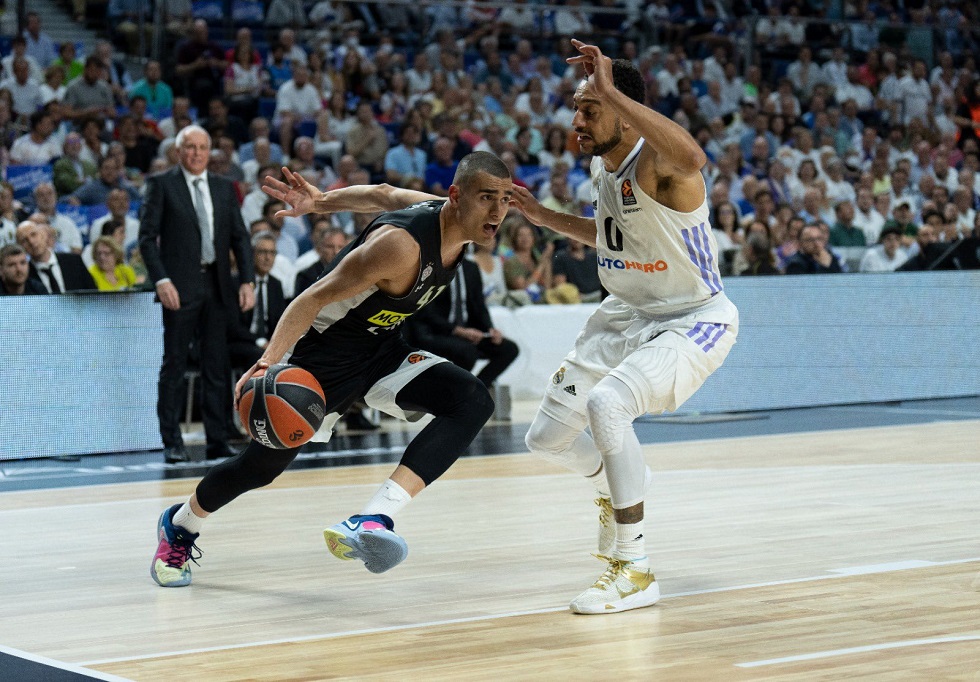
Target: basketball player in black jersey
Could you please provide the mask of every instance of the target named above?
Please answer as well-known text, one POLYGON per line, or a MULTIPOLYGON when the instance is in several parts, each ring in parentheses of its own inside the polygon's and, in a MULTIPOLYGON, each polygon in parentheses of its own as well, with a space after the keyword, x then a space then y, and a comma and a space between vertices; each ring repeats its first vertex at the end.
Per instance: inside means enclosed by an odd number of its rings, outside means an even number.
MULTIPOLYGON (((447 199, 388 186, 355 186, 323 193, 284 167, 285 183, 266 177, 263 189, 272 197, 286 201, 292 208, 279 213, 293 216, 349 210, 383 213, 335 258, 319 280, 288 305, 260 360, 241 377, 235 396, 254 372, 279 362, 293 349, 289 362, 310 371, 320 382, 327 401, 327 417, 321 430, 328 435, 336 421, 354 401, 361 400, 393 416, 412 420, 428 413, 436 416, 407 447, 399 465, 359 514, 323 531, 331 552, 340 559, 362 559, 369 571, 381 573, 403 561, 408 547, 394 531, 392 517, 451 466, 491 416, 494 404, 483 384, 470 373, 435 355, 409 347, 398 330, 402 321, 437 297, 451 282, 468 243, 475 242, 492 248, 499 225, 507 213, 513 184, 507 167, 492 153, 475 152, 461 159, 447 199)), ((215 466, 206 474, 187 503, 164 510, 158 525, 159 544, 150 573, 161 586, 176 587, 190 584, 194 545, 206 517, 248 490, 270 484, 292 462, 299 450, 273 450, 253 441, 238 455, 215 466)))

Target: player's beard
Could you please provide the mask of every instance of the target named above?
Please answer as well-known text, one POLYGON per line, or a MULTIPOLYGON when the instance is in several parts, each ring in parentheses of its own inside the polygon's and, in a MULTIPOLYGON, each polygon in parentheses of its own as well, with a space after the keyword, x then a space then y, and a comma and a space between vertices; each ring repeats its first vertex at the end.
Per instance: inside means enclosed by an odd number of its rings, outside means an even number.
POLYGON ((618 119, 615 124, 615 129, 611 136, 606 140, 601 142, 593 138, 593 144, 592 155, 597 156, 603 156, 617 147, 622 141, 622 126, 618 119))

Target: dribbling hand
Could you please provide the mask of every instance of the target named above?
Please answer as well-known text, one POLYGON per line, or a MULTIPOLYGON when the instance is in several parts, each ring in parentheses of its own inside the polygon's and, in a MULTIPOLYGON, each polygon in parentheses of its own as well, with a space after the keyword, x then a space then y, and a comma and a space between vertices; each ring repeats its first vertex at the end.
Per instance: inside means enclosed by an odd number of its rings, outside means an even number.
POLYGON ((299 174, 291 171, 283 166, 282 171, 285 183, 268 175, 263 181, 262 191, 272 198, 288 203, 293 208, 277 211, 274 217, 298 217, 313 212, 315 203, 322 193, 299 174))
POLYGON ((261 370, 266 370, 271 364, 267 361, 260 359, 249 369, 244 373, 236 384, 234 394, 235 409, 237 410, 243 388, 249 379, 257 372, 261 370))

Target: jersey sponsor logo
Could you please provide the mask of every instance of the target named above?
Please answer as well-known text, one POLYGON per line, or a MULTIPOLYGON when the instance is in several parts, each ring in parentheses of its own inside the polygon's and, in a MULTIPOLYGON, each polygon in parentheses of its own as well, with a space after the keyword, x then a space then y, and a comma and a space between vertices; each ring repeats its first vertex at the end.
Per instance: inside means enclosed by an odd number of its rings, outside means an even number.
POLYGON ((624 206, 629 206, 636 205, 637 201, 633 191, 631 180, 627 179, 622 182, 621 191, 622 202, 624 206))
POLYGON ((645 273, 654 273, 668 270, 668 264, 662 260, 658 260, 654 262, 647 262, 643 263, 636 261, 609 258, 599 255, 597 261, 599 266, 611 270, 635 270, 645 273))
POLYGON ((385 310, 381 310, 369 319, 368 322, 382 327, 392 327, 399 324, 412 314, 410 313, 402 313, 385 310))
POLYGON ((564 391, 565 392, 573 396, 577 396, 575 385, 574 384, 568 386, 563 389, 564 391))
POLYGON ((407 361, 410 364, 416 364, 423 361, 427 359, 427 356, 419 353, 413 353, 408 356, 407 361))

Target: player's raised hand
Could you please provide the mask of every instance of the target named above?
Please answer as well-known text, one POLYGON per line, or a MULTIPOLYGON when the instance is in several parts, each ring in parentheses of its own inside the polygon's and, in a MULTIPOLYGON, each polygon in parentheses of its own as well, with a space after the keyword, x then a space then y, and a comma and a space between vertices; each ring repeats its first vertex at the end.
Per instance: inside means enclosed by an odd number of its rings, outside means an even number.
POLYGON ((528 189, 515 184, 512 187, 513 191, 510 201, 510 205, 516 208, 535 225, 540 225, 540 212, 544 208, 528 189))
POLYGON ((588 77, 592 77, 598 94, 605 94, 615 89, 612 71, 612 60, 603 54, 598 46, 590 45, 575 39, 571 39, 571 43, 581 54, 565 59, 570 64, 582 63, 588 77))
POLYGON ((283 167, 282 171, 285 183, 268 175, 263 181, 262 191, 272 198, 284 201, 293 208, 277 211, 274 217, 298 217, 313 212, 316 199, 320 198, 322 193, 313 185, 304 179, 301 175, 283 167))

